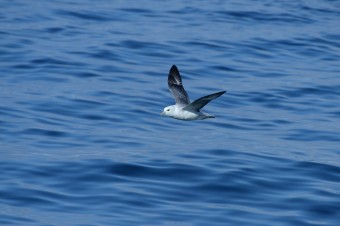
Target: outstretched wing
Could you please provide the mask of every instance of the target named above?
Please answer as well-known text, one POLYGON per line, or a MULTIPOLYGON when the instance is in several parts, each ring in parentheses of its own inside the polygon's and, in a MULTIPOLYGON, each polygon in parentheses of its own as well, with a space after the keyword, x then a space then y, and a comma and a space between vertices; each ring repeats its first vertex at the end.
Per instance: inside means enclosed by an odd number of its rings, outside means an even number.
POLYGON ((176 66, 174 65, 170 68, 168 79, 168 84, 169 88, 175 99, 177 105, 188 105, 190 102, 188 95, 185 90, 182 84, 182 80, 179 72, 176 66))
POLYGON ((182 109, 192 111, 198 111, 211 101, 224 94, 227 91, 223 91, 216 93, 205 96, 194 101, 182 109))

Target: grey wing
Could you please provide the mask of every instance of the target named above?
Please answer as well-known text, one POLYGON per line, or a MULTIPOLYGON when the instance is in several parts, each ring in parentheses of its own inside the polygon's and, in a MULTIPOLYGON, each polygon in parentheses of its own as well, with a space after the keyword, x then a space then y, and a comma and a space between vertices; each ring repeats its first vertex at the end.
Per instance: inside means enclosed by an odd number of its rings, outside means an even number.
POLYGON ((193 111, 198 111, 202 108, 212 100, 213 100, 224 94, 227 91, 223 91, 216 93, 205 96, 194 101, 187 106, 182 109, 186 110, 193 111))
POLYGON ((183 105, 188 105, 190 102, 188 95, 185 90, 182 84, 182 80, 179 72, 176 66, 174 64, 169 71, 168 82, 168 86, 175 99, 176 103, 176 104, 183 105))

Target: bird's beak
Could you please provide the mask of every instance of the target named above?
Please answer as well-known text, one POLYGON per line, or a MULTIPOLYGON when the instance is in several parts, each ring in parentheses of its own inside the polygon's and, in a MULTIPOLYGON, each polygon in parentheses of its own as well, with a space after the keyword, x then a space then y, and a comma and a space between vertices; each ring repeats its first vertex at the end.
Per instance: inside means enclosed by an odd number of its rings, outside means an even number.
POLYGON ((164 116, 164 110, 163 113, 162 111, 160 115, 163 116, 164 116))

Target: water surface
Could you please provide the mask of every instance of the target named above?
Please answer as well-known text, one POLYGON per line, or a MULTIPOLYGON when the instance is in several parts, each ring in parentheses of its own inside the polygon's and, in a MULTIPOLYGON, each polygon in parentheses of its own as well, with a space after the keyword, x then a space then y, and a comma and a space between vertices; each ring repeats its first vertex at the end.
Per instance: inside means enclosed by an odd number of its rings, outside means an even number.
POLYGON ((340 35, 339 28, 340 4, 336 1, 211 1, 207 2, 187 1, 95 1, 2 1, 0 16, 0 145, 0 225, 262 225, 337 225, 340 220, 340 161, 339 157, 340 129, 340 35), (227 90, 226 94, 207 105, 204 110, 217 118, 203 121, 187 122, 159 116, 165 106, 174 104, 166 83, 168 71, 173 64, 177 65, 182 75, 184 85, 192 100, 217 91, 227 90))

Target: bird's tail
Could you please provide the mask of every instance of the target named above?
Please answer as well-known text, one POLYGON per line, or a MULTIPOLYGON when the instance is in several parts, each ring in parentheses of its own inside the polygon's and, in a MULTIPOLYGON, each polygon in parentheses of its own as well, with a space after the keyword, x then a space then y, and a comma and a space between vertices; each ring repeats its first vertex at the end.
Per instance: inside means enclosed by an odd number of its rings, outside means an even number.
POLYGON ((206 115, 205 119, 206 117, 206 119, 209 118, 215 118, 215 116, 211 115, 206 115))

